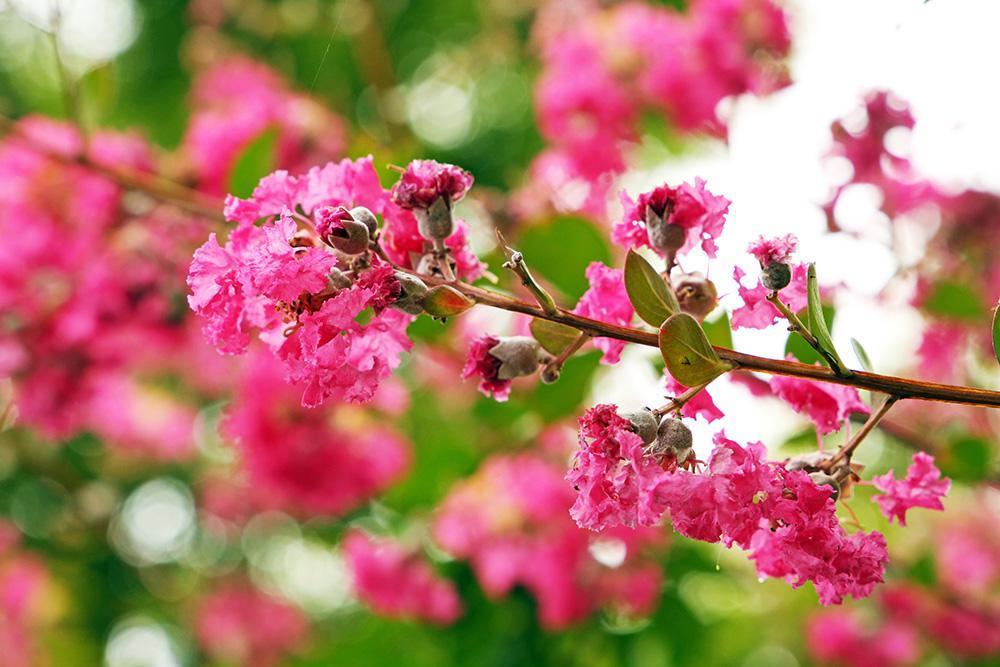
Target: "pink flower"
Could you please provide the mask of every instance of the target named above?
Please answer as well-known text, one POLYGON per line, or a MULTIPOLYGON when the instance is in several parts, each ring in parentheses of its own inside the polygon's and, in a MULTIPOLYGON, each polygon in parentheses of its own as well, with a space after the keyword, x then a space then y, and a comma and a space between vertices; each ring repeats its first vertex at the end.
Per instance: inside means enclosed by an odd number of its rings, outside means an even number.
POLYGON ((676 188, 664 185, 642 194, 634 204, 624 193, 622 199, 626 212, 624 220, 615 224, 612 231, 612 238, 615 243, 626 248, 635 248, 645 245, 663 254, 662 250, 652 245, 650 241, 647 217, 650 212, 662 219, 664 225, 675 225, 683 230, 684 240, 679 252, 683 254, 698 246, 710 257, 715 257, 717 249, 715 242, 723 230, 730 202, 727 198, 713 194, 706 189, 704 180, 696 177, 694 186, 684 183, 676 188))
POLYGON ((398 435, 375 424, 364 424, 351 427, 325 412, 304 409, 300 404, 301 389, 284 383, 282 365, 263 349, 252 353, 247 370, 237 386, 235 397, 226 410, 221 432, 236 442, 254 506, 284 510, 300 516, 340 515, 356 507, 401 479, 411 462, 408 446, 398 435))
POLYGON ((950 491, 951 481, 946 478, 942 478, 940 470, 936 467, 933 456, 919 451, 915 455, 904 479, 896 480, 892 471, 873 478, 874 485, 881 493, 873 498, 885 516, 891 520, 896 517, 901 525, 906 525, 906 513, 908 509, 918 507, 940 511, 944 509, 942 499, 950 491))
POLYGON ((560 466, 530 453, 489 458, 472 477, 457 483, 437 510, 432 530, 436 541, 454 556, 469 561, 486 594, 492 598, 507 594, 515 586, 525 587, 538 602, 539 619, 546 629, 558 629, 580 620, 601 607, 608 607, 620 613, 645 614, 653 610, 658 600, 662 575, 658 564, 644 553, 658 546, 662 538, 656 529, 613 529, 596 536, 576 526, 567 511, 573 501, 573 492, 564 480, 560 466), (625 552, 624 562, 604 565, 594 556, 605 546, 625 552))
POLYGON ((462 615, 462 605, 455 587, 450 581, 438 577, 428 563, 389 540, 378 540, 358 530, 353 530, 344 538, 342 546, 354 583, 356 594, 379 615, 398 618, 418 618, 440 625, 447 625, 455 622, 462 615))
POLYGON ((788 234, 782 237, 766 238, 762 236, 748 246, 748 252, 756 257, 762 268, 774 263, 787 263, 799 243, 794 234, 788 234))
POLYGON ((208 593, 201 601, 196 612, 195 621, 196 636, 203 649, 214 659, 250 667, 270 667, 279 663, 287 654, 293 652, 306 638, 309 623, 303 613, 296 608, 271 597, 246 583, 224 584, 208 593))
POLYGON ((873 628, 856 613, 845 609, 825 611, 810 618, 806 628, 807 647, 812 657, 818 661, 853 667, 909 667, 917 664, 920 657, 920 635, 912 628, 904 624, 890 621, 873 628))
POLYGON ((950 381, 955 379, 958 365, 955 360, 961 359, 964 350, 968 342, 968 327, 957 323, 941 321, 933 321, 925 330, 917 354, 919 358, 920 370, 925 376, 943 381, 950 381))
POLYGON ((578 525, 595 531, 620 525, 630 527, 655 525, 665 510, 651 491, 666 473, 652 458, 644 456, 642 439, 635 433, 631 423, 617 414, 615 405, 603 404, 589 409, 580 419, 579 448, 575 455, 572 467, 565 477, 579 493, 569 513, 578 525))
MULTIPOLYGON (((631 325, 635 312, 625 289, 624 278, 624 271, 607 267, 599 262, 592 262, 586 270, 586 276, 590 284, 589 289, 582 295, 572 313, 607 323, 623 326, 631 325)), ((595 340, 595 347, 603 351, 601 362, 607 364, 618 363, 625 342, 614 339, 600 337, 595 340)))
MULTIPOLYGON (((703 389, 685 403, 681 410, 681 415, 693 419, 701 415, 708 423, 724 417, 724 413, 717 407, 707 389, 703 389)), ((678 396, 688 389, 665 371, 665 388, 669 395, 674 397, 678 396)))
POLYGON ((480 392, 502 403, 508 400, 512 386, 512 379, 499 379, 499 372, 502 362, 497 358, 489 354, 490 350, 500 342, 499 338, 488 334, 477 338, 470 344, 467 359, 462 371, 462 379, 468 379, 474 377, 480 377, 478 388, 480 392))
MULTIPOLYGON (((733 277, 737 284, 737 292, 744 305, 733 310, 731 317, 731 323, 734 328, 743 328, 764 329, 783 318, 778 310, 766 299, 772 290, 767 289, 759 279, 755 287, 747 289, 741 281, 746 274, 739 266, 734 268, 733 277)), ((807 280, 807 268, 803 263, 792 267, 791 283, 778 293, 784 302, 793 312, 799 312, 808 305, 807 280)))
POLYGON ((861 401, 857 389, 849 386, 815 381, 799 378, 775 375, 771 378, 769 383, 774 394, 784 400, 798 413, 805 413, 815 424, 819 433, 823 435, 838 430, 852 413, 870 414, 870 408, 861 401))
MULTIPOLYGON (((386 207, 385 218, 381 241, 384 249, 391 260, 398 265, 410 269, 416 269, 420 259, 428 250, 429 243, 420 235, 417 221, 412 212, 389 203, 386 207)), ((454 231, 445 240, 445 246, 450 250, 452 259, 455 261, 457 277, 467 281, 474 281, 484 274, 487 265, 481 262, 469 246, 468 238, 470 230, 468 223, 458 218, 454 223, 454 231)))
POLYGON ((468 172, 454 165, 440 163, 433 160, 414 160, 407 167, 399 181, 392 187, 391 196, 393 203, 405 209, 429 209, 438 198, 443 198, 449 205, 461 200, 472 186, 473 176, 468 172))

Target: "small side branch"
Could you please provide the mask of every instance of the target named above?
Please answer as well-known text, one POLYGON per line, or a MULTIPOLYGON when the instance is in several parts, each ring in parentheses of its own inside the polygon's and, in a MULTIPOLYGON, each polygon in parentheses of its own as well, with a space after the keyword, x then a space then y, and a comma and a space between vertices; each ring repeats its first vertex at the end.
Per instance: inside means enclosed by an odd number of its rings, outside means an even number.
POLYGON ((661 417, 666 414, 673 411, 680 411, 687 403, 708 386, 708 382, 694 387, 689 388, 677 396, 671 399, 664 405, 652 411, 654 415, 661 417))
POLYGON ((879 407, 868 419, 849 441, 843 445, 831 459, 827 462, 826 467, 831 470, 836 468, 839 463, 843 461, 849 462, 854 452, 861 443, 886 415, 894 404, 899 400, 900 397, 889 395, 882 403, 879 407))
POLYGON ((793 311, 781 300, 779 295, 775 290, 768 294, 767 299, 782 315, 789 323, 789 331, 799 334, 826 362, 829 367, 838 375, 845 376, 850 375, 847 369, 843 368, 839 360, 822 346, 817 338, 793 311))
POLYGON ((559 310, 554 300, 537 282, 532 275, 524 260, 523 254, 509 247, 498 228, 496 232, 498 240, 505 255, 506 259, 503 266, 513 271, 520 279, 522 283, 530 292, 545 314, 552 316, 557 314, 559 310))

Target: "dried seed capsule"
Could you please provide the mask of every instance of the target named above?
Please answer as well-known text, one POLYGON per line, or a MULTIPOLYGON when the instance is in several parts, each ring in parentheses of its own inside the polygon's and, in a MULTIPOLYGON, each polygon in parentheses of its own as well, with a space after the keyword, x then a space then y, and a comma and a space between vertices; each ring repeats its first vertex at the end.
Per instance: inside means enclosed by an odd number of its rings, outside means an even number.
POLYGON ((450 202, 444 197, 439 197, 427 208, 414 208, 413 212, 417 219, 419 233, 426 239, 434 241, 442 241, 448 238, 454 231, 454 227, 450 202))
POLYGON ((629 411, 627 412, 619 411, 619 416, 630 421, 632 424, 636 433, 640 436, 644 445, 647 445, 653 442, 657 436, 658 421, 655 415, 648 409, 629 411))
POLYGON ((791 270, 788 264, 779 262, 774 262, 767 265, 762 272, 762 282, 765 287, 773 291, 780 290, 789 285, 791 278, 791 270))
POLYGON ((718 303, 718 296, 715 284, 699 273, 692 273, 679 276, 675 281, 674 288, 681 310, 692 315, 700 321, 715 309, 718 303))
POLYGON ((489 349, 489 355, 501 362, 497 375, 498 379, 505 380, 532 374, 536 371, 540 363, 539 356, 541 352, 541 347, 535 339, 525 336, 501 337, 498 343, 489 349))
POLYGON ((656 438, 651 450, 654 455, 663 456, 670 454, 676 457, 682 452, 693 449, 693 439, 690 429, 678 419, 666 418, 660 422, 657 431, 656 438))

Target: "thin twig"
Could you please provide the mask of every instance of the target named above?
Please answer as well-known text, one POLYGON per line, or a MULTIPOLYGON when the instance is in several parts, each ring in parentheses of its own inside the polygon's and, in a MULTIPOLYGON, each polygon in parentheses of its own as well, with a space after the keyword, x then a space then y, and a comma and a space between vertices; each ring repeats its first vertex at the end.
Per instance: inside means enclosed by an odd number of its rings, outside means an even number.
POLYGON ((671 399, 664 405, 652 411, 655 416, 662 416, 672 411, 678 411, 699 393, 707 387, 709 383, 705 383, 687 389, 679 395, 671 399))
POLYGON ((581 331, 575 340, 569 345, 556 357, 547 363, 543 372, 553 372, 558 373, 567 360, 585 344, 591 337, 588 333, 581 331))
POLYGON ((780 298, 778 292, 773 291, 768 294, 767 299, 789 322, 789 331, 799 334, 826 362, 838 375, 846 375, 845 370, 835 356, 831 355, 800 319, 780 298))
POLYGON ((524 260, 523 254, 515 250, 508 245, 501 232, 497 228, 496 235, 507 261, 502 266, 510 269, 520 278, 522 283, 530 292, 544 312, 549 315, 556 315, 559 310, 554 300, 537 282, 532 275, 524 260))
POLYGON ((891 408, 900 398, 896 396, 888 395, 876 411, 868 419, 851 439, 840 448, 837 452, 824 466, 829 470, 833 470, 840 461, 850 461, 851 457, 853 453, 869 433, 874 429, 891 408))

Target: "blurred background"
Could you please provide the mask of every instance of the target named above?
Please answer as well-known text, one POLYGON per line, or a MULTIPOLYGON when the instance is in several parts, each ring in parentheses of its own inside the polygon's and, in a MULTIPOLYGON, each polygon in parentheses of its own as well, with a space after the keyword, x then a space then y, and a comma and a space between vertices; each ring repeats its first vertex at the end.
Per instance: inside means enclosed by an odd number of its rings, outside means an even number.
MULTIPOLYGON (((834 339, 843 352, 857 339, 879 372, 996 388, 1000 377, 989 348, 988 317, 1000 294, 1000 164, 1000 92, 990 65, 1000 61, 1000 4, 973 0, 610 2, 514 0, 0 0, 0 539, 0 667, 253 665, 805 665, 1000 665, 1000 495, 996 493, 998 415, 939 405, 902 405, 862 449, 869 471, 902 470, 915 448, 931 451, 956 484, 943 513, 916 512, 907 527, 889 526, 861 487, 849 504, 861 526, 886 532, 892 560, 887 584, 870 599, 823 610, 812 588, 759 580, 743 554, 669 535, 587 536, 572 524, 562 480, 578 414, 598 401, 634 407, 662 402, 662 362, 647 350, 628 349, 618 366, 601 366, 593 349, 570 360, 558 384, 519 383, 509 403, 491 402, 459 379, 466 343, 478 333, 519 326, 508 314, 476 310, 443 326, 424 317, 409 328, 418 347, 371 406, 304 410, 263 356, 221 357, 203 341, 184 299, 190 254, 220 222, 223 195, 248 196, 261 177, 280 167, 297 173, 330 160, 371 154, 385 186, 395 180, 388 165, 428 156, 472 171, 477 185, 457 211, 470 224, 472 248, 507 287, 492 229, 501 227, 560 301, 572 305, 588 287, 583 272, 591 261, 622 265, 608 229, 623 212, 617 195, 700 177, 733 202, 717 260, 684 266, 712 278, 724 306, 707 321, 713 342, 756 354, 814 361, 782 328, 731 331, 726 311, 740 305, 731 266, 754 267, 745 245, 757 236, 794 232, 829 290, 834 339), (402 544, 403 555, 455 585, 463 611, 456 619, 400 618, 373 612, 355 591, 345 535, 358 529, 402 544), (458 525, 477 536, 465 555, 442 547, 441 535, 458 525), (126 184, 72 158, 82 150, 92 164, 139 176, 126 184), (491 556, 513 569, 540 570, 539 578, 490 571, 491 556), (593 137, 615 148, 591 162, 593 137), (522 506, 536 492, 544 509, 522 506)), ((775 459, 816 448, 816 427, 775 397, 751 398, 745 383, 719 381, 711 391, 725 418, 692 424, 702 459, 720 426, 737 441, 764 441, 775 459)))

